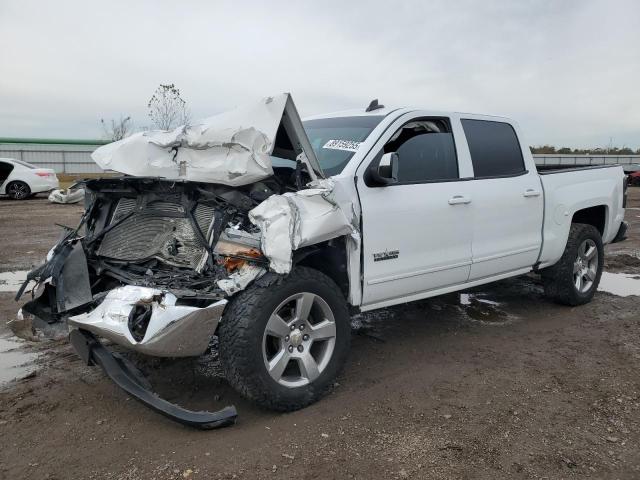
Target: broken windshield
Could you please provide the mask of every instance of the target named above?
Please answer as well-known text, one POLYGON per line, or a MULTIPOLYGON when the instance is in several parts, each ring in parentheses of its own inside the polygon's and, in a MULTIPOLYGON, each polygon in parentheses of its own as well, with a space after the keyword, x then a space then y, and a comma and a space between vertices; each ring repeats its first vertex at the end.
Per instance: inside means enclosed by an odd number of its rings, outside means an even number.
POLYGON ((303 122, 305 130, 322 169, 327 177, 340 173, 357 150, 360 145, 384 117, 380 116, 354 116, 352 117, 339 117, 310 120, 303 122))

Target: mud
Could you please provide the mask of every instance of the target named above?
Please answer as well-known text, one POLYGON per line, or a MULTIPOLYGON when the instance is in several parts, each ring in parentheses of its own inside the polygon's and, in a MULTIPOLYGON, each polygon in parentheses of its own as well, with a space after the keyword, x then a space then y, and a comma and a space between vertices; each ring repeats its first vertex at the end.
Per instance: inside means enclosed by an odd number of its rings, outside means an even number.
POLYGON ((12 380, 22 379, 32 374, 37 368, 35 362, 38 357, 37 353, 30 352, 25 349, 23 343, 7 335, 0 337, 0 388, 12 380))
MULTIPOLYGON (((238 425, 221 431, 198 432, 170 422, 128 398, 96 368, 84 367, 65 341, 31 343, 20 348, 37 355, 35 374, 4 386, 0 392, 0 425, 3 440, 0 452, 0 478, 63 479, 306 478, 310 479, 377 478, 640 478, 640 316, 637 295, 623 297, 600 291, 590 305, 573 308, 561 307, 545 300, 539 278, 530 275, 468 291, 354 316, 351 358, 328 397, 301 411, 282 415, 263 411, 238 397, 222 379, 214 340, 211 351, 200 359, 179 361, 128 356, 147 374, 160 395, 194 409, 216 409, 233 402, 241 413, 238 425)), ((0 229, 5 244, 0 255, 0 271, 24 270, 41 260, 57 237, 55 222, 74 224, 81 210, 75 205, 51 205, 38 199, 21 202, 0 201, 0 229)), ((606 247, 608 273, 640 274, 640 219, 627 213, 631 226, 629 241, 606 247)), ((12 319, 17 307, 10 293, 0 293, 0 317, 12 319)), ((640 208, 640 188, 631 188, 630 207, 640 208)))

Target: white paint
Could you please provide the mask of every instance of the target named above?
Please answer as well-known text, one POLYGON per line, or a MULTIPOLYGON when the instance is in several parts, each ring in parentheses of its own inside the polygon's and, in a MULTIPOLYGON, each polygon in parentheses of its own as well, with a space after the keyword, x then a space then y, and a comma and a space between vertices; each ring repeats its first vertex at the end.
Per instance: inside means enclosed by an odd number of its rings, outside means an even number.
POLYGON ((0 292, 17 292, 22 284, 26 279, 28 271, 14 271, 12 272, 0 272, 0 292))
POLYGON ((48 199, 51 203, 66 204, 72 204, 77 203, 83 200, 85 195, 85 190, 81 188, 76 189, 68 188, 63 190, 59 189, 53 190, 49 195, 48 199))
POLYGON ((124 346, 151 354, 162 356, 196 356, 204 352, 213 333, 227 301, 221 300, 203 308, 180 305, 176 305, 177 299, 172 293, 152 288, 128 285, 110 290, 103 301, 92 311, 69 317, 69 325, 75 328, 83 328, 112 340, 124 346), (129 315, 134 307, 141 304, 150 306, 152 311, 144 338, 140 342, 134 339, 128 327, 129 315), (182 337, 171 333, 178 331, 181 323, 194 321, 202 326, 211 326, 211 331, 192 332, 190 342, 184 342, 182 337), (157 348, 160 338, 163 343, 161 347, 157 348), (172 341, 171 336, 176 340, 172 341))
MULTIPOLYGON (((124 139, 98 148, 92 155, 93 160, 102 168, 136 176, 156 176, 166 178, 225 184, 231 186, 247 185, 273 175, 271 156, 275 145, 276 134, 286 112, 286 119, 296 131, 297 138, 291 139, 295 143, 300 143, 303 149, 308 142, 298 115, 289 94, 284 93, 273 97, 267 97, 256 103, 207 118, 195 125, 183 125, 171 131, 156 130, 136 133, 124 139)), ((311 174, 318 169, 314 153, 307 148, 300 160, 311 163, 311 174)))
POLYGON ((640 296, 640 275, 636 274, 617 273, 603 272, 599 284, 598 290, 610 293, 621 297, 632 296, 640 296))
POLYGON ((217 281, 217 285, 229 295, 232 295, 237 292, 245 289, 252 281, 266 273, 266 269, 259 266, 249 264, 245 264, 227 278, 217 281))
POLYGON ((270 261, 270 268, 277 273, 284 274, 290 272, 293 250, 341 236, 354 234, 355 230, 351 223, 352 210, 345 213, 332 197, 334 185, 331 180, 322 180, 310 186, 315 187, 295 192, 291 192, 280 195, 273 195, 249 212, 250 221, 260 228, 262 234, 261 243, 262 252, 270 261))

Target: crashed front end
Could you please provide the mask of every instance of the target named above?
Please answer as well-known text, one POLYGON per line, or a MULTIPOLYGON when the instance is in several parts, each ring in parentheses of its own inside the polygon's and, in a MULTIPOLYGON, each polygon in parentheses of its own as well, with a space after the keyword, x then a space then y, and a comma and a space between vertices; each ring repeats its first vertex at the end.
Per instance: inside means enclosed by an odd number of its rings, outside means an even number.
POLYGON ((21 314, 30 314, 38 327, 67 322, 71 343, 87 365, 99 364, 118 385, 147 405, 165 415, 186 424, 212 429, 236 420, 233 406, 219 412, 192 412, 160 399, 133 365, 117 354, 109 352, 97 338, 103 338, 143 354, 165 357, 186 357, 204 354, 231 298, 269 271, 286 276, 294 265, 294 251, 342 236, 358 241, 353 205, 332 180, 324 178, 289 94, 265 98, 258 104, 208 118, 200 124, 167 131, 144 132, 96 149, 92 156, 100 167, 124 173, 123 177, 86 180, 79 184, 84 190, 85 211, 77 228, 65 227, 61 240, 48 254, 46 263, 30 272, 15 299, 19 300, 27 291, 32 297, 21 309, 21 314), (272 157, 288 160, 287 166, 273 166, 272 157))
POLYGON ((124 177, 116 179, 89 180, 85 184, 85 213, 78 227, 65 233, 62 239, 51 251, 45 264, 29 273, 28 280, 37 283, 32 299, 21 310, 49 323, 66 319, 70 327, 83 329, 144 354, 172 357, 197 356, 206 350, 224 309, 228 297, 267 271, 270 262, 260 251, 261 238, 259 229, 250 222, 248 213, 268 195, 281 192, 276 179, 256 183, 243 189, 195 182, 124 177))

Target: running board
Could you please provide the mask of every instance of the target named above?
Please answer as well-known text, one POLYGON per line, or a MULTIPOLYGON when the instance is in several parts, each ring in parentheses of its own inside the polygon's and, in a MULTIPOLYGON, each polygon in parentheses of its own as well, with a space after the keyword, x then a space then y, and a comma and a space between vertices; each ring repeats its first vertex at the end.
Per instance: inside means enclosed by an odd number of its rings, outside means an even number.
POLYGON ((87 365, 99 365, 112 381, 134 398, 157 412, 175 421, 185 425, 205 430, 229 426, 235 423, 237 416, 237 412, 234 406, 228 406, 216 412, 200 411, 191 411, 169 402, 161 398, 151 390, 151 385, 136 367, 130 362, 116 353, 112 353, 108 350, 89 332, 82 330, 72 330, 69 335, 70 341, 77 353, 87 365))

